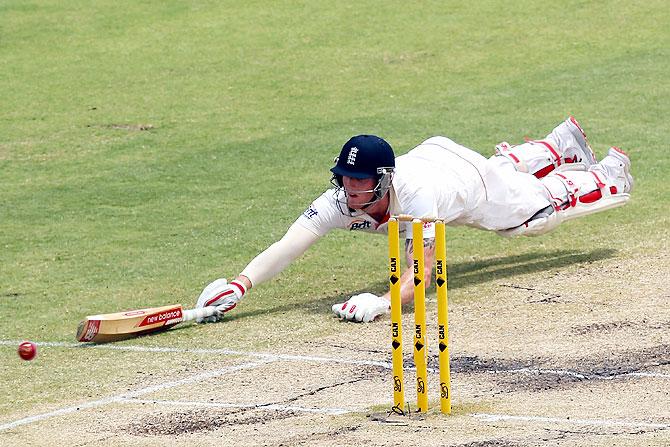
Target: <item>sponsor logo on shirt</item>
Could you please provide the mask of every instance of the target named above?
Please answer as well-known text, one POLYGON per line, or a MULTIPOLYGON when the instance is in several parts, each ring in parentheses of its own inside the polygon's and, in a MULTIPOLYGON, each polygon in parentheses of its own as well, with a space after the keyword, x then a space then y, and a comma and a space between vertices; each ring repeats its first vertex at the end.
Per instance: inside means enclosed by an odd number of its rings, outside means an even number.
POLYGON ((302 214, 308 219, 310 219, 318 215, 318 213, 316 209, 315 210, 311 204, 310 207, 302 214))
POLYGON ((370 221, 362 220, 357 220, 352 222, 351 222, 349 226, 350 231, 357 230, 371 229, 371 223, 370 221))

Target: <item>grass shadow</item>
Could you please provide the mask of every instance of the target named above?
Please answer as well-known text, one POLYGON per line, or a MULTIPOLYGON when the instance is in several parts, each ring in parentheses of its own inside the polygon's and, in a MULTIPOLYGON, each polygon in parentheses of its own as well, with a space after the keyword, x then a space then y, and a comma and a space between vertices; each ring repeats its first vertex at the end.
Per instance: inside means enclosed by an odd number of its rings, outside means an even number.
POLYGON ((589 263, 614 257, 616 250, 612 249, 598 249, 590 251, 561 250, 545 253, 534 253, 472 261, 448 266, 448 289, 455 289, 475 285, 523 274, 539 272, 565 267, 571 265, 589 263))
MULTIPOLYGON (((597 249, 589 251, 563 250, 490 258, 452 264, 448 266, 448 289, 452 290, 516 276, 522 274, 543 272, 572 265, 589 263, 614 257, 616 250, 612 249, 597 249)), ((261 309, 257 309, 237 312, 233 312, 225 319, 233 320, 271 313, 281 313, 293 310, 297 307, 303 307, 307 310, 319 313, 329 313, 331 306, 335 303, 346 301, 350 296, 360 293, 367 292, 382 294, 386 292, 388 283, 384 280, 373 283, 365 289, 350 291, 345 294, 339 294, 320 297, 298 304, 287 304, 261 309)), ((405 306, 406 311, 413 306, 405 306)))

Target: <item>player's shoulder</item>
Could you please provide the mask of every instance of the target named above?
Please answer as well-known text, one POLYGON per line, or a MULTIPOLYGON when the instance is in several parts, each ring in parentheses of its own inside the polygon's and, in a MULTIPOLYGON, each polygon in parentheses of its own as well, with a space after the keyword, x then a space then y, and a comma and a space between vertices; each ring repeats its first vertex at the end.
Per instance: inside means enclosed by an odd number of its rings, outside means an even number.
POLYGON ((313 203, 323 207, 337 207, 338 196, 342 193, 339 189, 331 188, 325 191, 314 200, 313 203))
POLYGON ((344 226, 343 225, 341 214, 337 206, 337 191, 334 189, 329 189, 313 200, 297 220, 296 223, 311 231, 318 236, 322 236, 332 229, 344 226))
POLYGON ((446 169, 458 173, 467 165, 477 166, 478 170, 487 159, 477 152, 456 142, 445 136, 434 136, 428 138, 404 155, 397 159, 400 170, 405 169, 405 165, 415 167, 421 167, 425 169, 446 169))
POLYGON ((327 190, 313 200, 303 214, 306 217, 310 219, 320 214, 323 215, 335 214, 333 213, 338 210, 337 206, 338 192, 336 189, 332 188, 327 190))
POLYGON ((435 150, 443 150, 453 144, 453 141, 448 138, 444 136, 436 135, 438 136, 432 136, 427 138, 410 150, 407 155, 413 156, 421 153, 426 151, 435 150))
POLYGON ((396 162, 403 163, 412 160, 424 158, 432 150, 439 149, 445 146, 449 140, 448 138, 441 136, 432 136, 427 138, 404 154, 400 155, 396 158, 396 162))
POLYGON ((343 190, 333 189, 329 189, 315 199, 297 220, 304 226, 318 234, 323 235, 327 231, 334 228, 350 230, 375 231, 378 225, 369 215, 362 213, 354 215, 346 211, 346 198, 343 190))

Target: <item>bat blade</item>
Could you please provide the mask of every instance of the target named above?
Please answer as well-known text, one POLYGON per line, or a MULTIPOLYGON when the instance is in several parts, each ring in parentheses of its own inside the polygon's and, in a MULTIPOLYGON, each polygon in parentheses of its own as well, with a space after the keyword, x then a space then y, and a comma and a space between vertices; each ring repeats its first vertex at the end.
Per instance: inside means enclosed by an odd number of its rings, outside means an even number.
POLYGON ((184 320, 184 310, 180 304, 121 312, 88 316, 79 325, 76 336, 77 340, 81 342, 88 342, 101 343, 117 341, 152 332, 164 330, 184 320))

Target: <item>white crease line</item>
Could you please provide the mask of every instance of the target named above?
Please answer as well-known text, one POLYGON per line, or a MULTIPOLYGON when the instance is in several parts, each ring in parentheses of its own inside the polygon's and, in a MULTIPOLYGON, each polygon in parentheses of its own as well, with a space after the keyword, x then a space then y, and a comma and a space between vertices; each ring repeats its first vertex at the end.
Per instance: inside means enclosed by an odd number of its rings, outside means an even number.
POLYGON ((544 369, 532 368, 518 368, 518 369, 494 371, 489 371, 494 374, 515 373, 542 374, 550 374, 562 376, 569 376, 584 380, 612 380, 624 377, 639 377, 662 378, 670 378, 670 374, 642 372, 633 372, 616 374, 608 376, 587 375, 567 370, 544 369))
POLYGON ((242 364, 194 375, 183 379, 164 383, 97 400, 82 403, 74 406, 62 408, 57 410, 28 417, 0 425, 0 431, 11 429, 18 426, 36 422, 53 417, 72 413, 77 411, 101 406, 122 401, 158 391, 190 383, 197 382, 217 377, 231 372, 258 367, 270 362, 264 361, 262 362, 250 362, 242 364))
POLYGON ((274 404, 241 404, 210 402, 187 401, 165 400, 154 400, 132 399, 125 399, 124 402, 129 403, 156 404, 174 406, 188 406, 205 407, 222 408, 245 409, 270 410, 279 411, 293 411, 297 412, 339 415, 350 413, 353 411, 340 408, 315 408, 274 404))
MULTIPOLYGON (((127 345, 99 344, 56 342, 35 342, 38 346, 71 348, 82 349, 94 349, 113 350, 137 352, 145 352, 207 354, 215 354, 254 357, 261 359, 272 361, 278 360, 299 361, 307 361, 323 363, 336 363, 352 365, 359 365, 376 366, 388 369, 392 369, 392 364, 388 362, 365 360, 357 360, 316 356, 306 356, 282 354, 276 354, 247 351, 237 351, 228 349, 210 348, 182 348, 160 347, 151 347, 127 345)), ((22 342, 10 340, 0 340, 0 345, 6 345, 17 346, 22 342)))
MULTIPOLYGON (((392 370, 392 363, 369 360, 357 360, 316 356, 308 356, 281 354, 276 354, 248 351, 241 351, 219 348, 188 348, 154 347, 131 345, 54 342, 35 342, 38 346, 71 348, 80 349, 96 349, 138 352, 180 353, 201 354, 212 354, 253 357, 270 361, 280 360, 291 361, 302 361, 322 363, 330 363, 362 366, 374 366, 392 370)), ((520 368, 516 369, 492 371, 482 371, 494 374, 516 373, 533 374, 547 374, 569 376, 585 380, 611 380, 627 376, 640 377, 670 379, 670 374, 647 372, 635 372, 618 374, 610 376, 590 376, 567 370, 544 369, 534 368, 520 368)), ((0 345, 18 346, 21 341, 7 340, 0 340, 0 345)), ((438 368, 428 368, 429 373, 438 373, 438 368)), ((409 366, 406 370, 411 371, 416 369, 409 366)), ((453 373, 458 374, 458 370, 453 373)))
MULTIPOLYGON (((670 374, 653 373, 639 372, 634 372, 632 373, 627 373, 623 374, 624 376, 643 377, 664 378, 669 378, 670 380, 670 374)), ((613 379, 617 376, 612 376, 613 379)))
POLYGON ((510 421, 525 422, 536 422, 558 424, 584 425, 614 427, 629 427, 638 428, 661 429, 666 429, 670 428, 670 424, 643 422, 618 420, 600 419, 575 419, 534 416, 520 416, 497 414, 474 413, 469 415, 486 422, 510 421))
POLYGON ((542 374, 548 374, 573 377, 581 379, 589 379, 589 377, 583 374, 570 371, 566 370, 542 369, 536 368, 520 368, 516 369, 495 371, 490 372, 503 374, 506 373, 519 373, 542 374))

